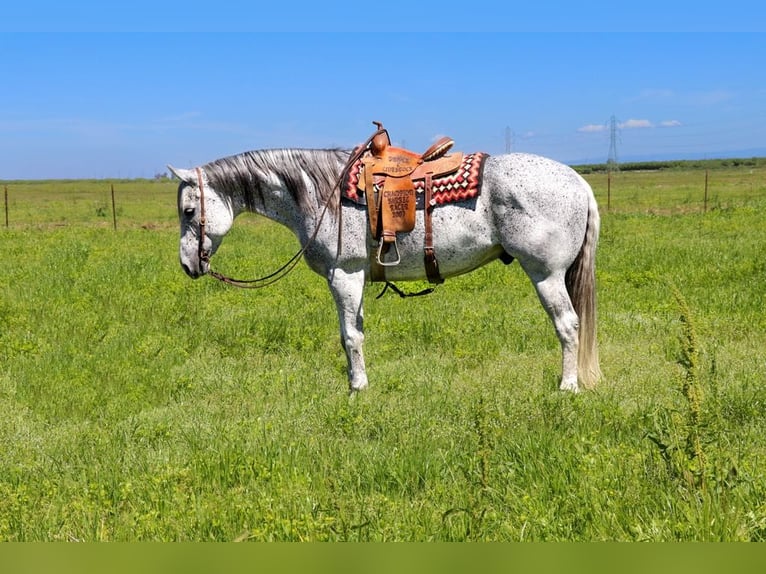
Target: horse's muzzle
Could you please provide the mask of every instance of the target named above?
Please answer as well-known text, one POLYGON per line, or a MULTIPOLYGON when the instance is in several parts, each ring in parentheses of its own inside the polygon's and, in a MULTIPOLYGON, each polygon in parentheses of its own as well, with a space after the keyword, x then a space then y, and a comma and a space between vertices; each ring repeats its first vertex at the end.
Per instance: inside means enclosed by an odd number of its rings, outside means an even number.
POLYGON ((209 263, 206 261, 200 261, 198 266, 193 268, 183 261, 181 261, 181 266, 184 271, 187 275, 193 279, 196 279, 206 274, 209 270, 209 263))

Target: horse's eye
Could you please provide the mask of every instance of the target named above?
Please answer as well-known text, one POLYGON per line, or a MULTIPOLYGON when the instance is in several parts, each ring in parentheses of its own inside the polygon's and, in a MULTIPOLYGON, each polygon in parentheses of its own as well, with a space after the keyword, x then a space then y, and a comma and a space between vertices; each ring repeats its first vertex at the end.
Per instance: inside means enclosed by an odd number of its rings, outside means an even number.
POLYGON ((187 218, 191 218, 193 217, 195 213, 195 209, 193 208, 185 208, 183 212, 184 214, 187 218))

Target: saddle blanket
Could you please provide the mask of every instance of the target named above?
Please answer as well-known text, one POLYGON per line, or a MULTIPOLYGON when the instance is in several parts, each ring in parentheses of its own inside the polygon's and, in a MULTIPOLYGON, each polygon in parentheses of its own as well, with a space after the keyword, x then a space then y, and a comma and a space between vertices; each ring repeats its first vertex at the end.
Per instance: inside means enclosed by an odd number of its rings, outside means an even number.
MULTIPOLYGON (((433 178, 432 183, 432 200, 434 205, 439 205, 467 200, 476 197, 479 193, 481 188, 484 163, 489 154, 482 152, 477 152, 465 155, 461 164, 457 171, 444 176, 433 178)), ((342 195, 347 199, 359 204, 366 204, 366 198, 358 183, 364 179, 362 160, 360 159, 349 168, 347 174, 342 183, 342 195)), ((423 193, 426 183, 421 179, 415 179, 414 184, 417 195, 417 209, 423 209, 423 193)), ((376 191, 384 179, 376 176, 375 181, 376 191)))

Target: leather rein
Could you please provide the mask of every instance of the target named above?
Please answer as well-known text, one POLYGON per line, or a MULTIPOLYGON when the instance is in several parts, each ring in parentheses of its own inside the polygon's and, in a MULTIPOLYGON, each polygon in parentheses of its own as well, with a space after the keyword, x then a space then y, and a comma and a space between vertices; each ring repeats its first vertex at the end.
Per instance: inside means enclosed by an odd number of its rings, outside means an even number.
MULTIPOLYGON (((254 279, 236 279, 214 271, 209 267, 210 259, 210 253, 204 249, 204 243, 206 232, 206 219, 203 176, 200 167, 195 168, 200 196, 200 212, 198 242, 198 257, 200 262, 208 263, 208 274, 222 282, 239 288, 252 289, 261 288, 271 285, 287 275, 293 270, 317 236, 323 219, 326 213, 336 189, 340 190, 341 184, 348 169, 363 155, 373 138, 385 130, 379 129, 368 140, 365 144, 360 146, 353 151, 326 200, 315 229, 306 244, 281 267, 268 275, 254 279)), ((338 205, 338 256, 341 251, 341 238, 342 234, 341 217, 341 204, 339 200, 338 205)))
MULTIPOLYGON (((311 244, 317 237, 322 221, 336 189, 340 192, 340 188, 346 174, 353 164, 362 157, 369 147, 373 139, 380 134, 388 132, 377 123, 378 127, 375 133, 370 136, 367 141, 356 148, 351 154, 323 206, 321 214, 314 231, 306 244, 281 267, 268 275, 255 279, 246 280, 229 277, 210 269, 210 253, 204 249, 204 243, 206 232, 206 219, 203 176, 200 167, 195 168, 200 196, 200 214, 198 240, 198 257, 200 262, 208 263, 208 274, 220 281, 229 285, 245 289, 253 289, 262 288, 273 284, 287 275, 294 269, 311 244)), ((377 298, 381 297, 390 288, 402 298, 415 297, 432 293, 435 288, 430 288, 414 293, 404 293, 392 283, 386 280, 384 288, 377 298)), ((338 200, 338 233, 337 254, 341 254, 342 236, 341 201, 338 200)))
POLYGON ((239 288, 250 289, 262 288, 272 284, 285 276, 294 269, 301 257, 316 237, 323 217, 329 205, 329 200, 332 196, 332 193, 325 204, 315 231, 307 243, 286 263, 271 274, 255 279, 236 279, 214 271, 209 267, 210 255, 204 248, 206 220, 203 177, 200 168, 195 168, 200 194, 200 214, 198 240, 198 257, 200 261, 208 264, 208 274, 222 282, 239 288))

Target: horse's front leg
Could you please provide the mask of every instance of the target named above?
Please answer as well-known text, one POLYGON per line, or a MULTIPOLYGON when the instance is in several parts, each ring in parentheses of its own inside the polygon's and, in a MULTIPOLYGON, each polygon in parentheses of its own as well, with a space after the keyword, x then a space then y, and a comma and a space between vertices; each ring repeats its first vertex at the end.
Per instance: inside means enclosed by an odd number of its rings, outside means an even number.
POLYGON ((341 342, 347 356, 348 368, 348 378, 351 392, 362 390, 368 386, 363 350, 364 335, 363 328, 363 293, 365 277, 363 270, 348 272, 335 268, 328 277, 328 283, 337 307, 340 322, 341 342))

